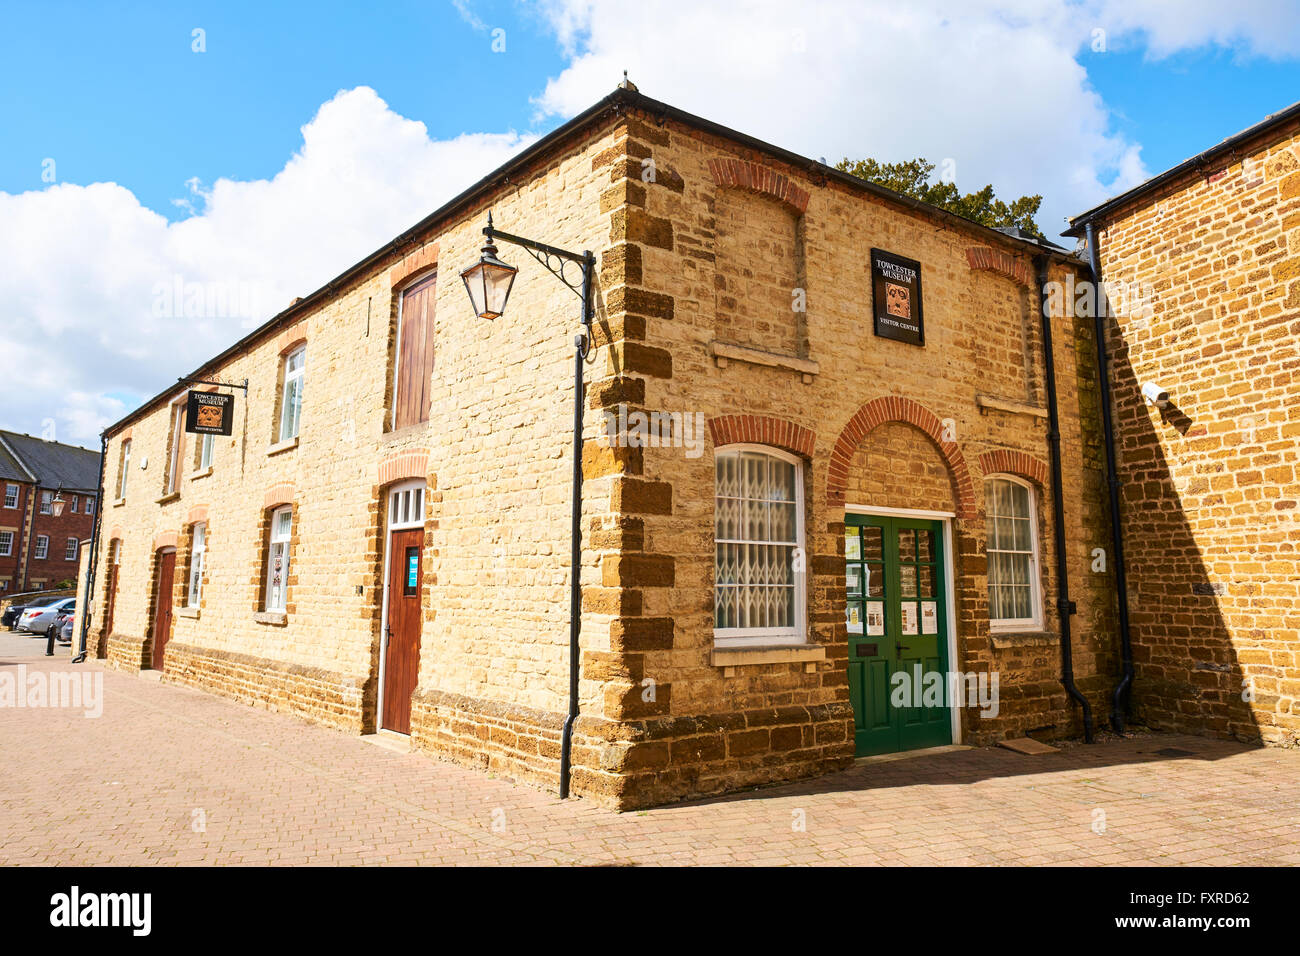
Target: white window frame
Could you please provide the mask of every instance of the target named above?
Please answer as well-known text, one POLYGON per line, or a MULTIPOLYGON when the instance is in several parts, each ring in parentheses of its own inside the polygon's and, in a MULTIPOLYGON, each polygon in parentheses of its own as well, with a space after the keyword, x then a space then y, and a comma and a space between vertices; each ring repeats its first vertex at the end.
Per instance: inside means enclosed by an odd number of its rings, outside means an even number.
POLYGON ((38 560, 46 560, 48 553, 48 548, 49 538, 45 535, 38 535, 36 539, 34 558, 38 560))
POLYGON ((124 440, 121 446, 119 475, 118 478, 118 491, 117 498, 124 499, 126 494, 128 481, 132 440, 129 438, 124 440))
POLYGON ((184 424, 185 406, 179 402, 174 402, 171 407, 172 412, 171 437, 167 470, 164 491, 164 495, 169 495, 177 491, 179 487, 181 452, 184 442, 184 424))
POLYGON ((267 562, 266 577, 264 585, 264 610, 268 612, 285 612, 287 608, 287 594, 291 555, 290 546, 292 534, 292 506, 286 505, 273 510, 271 514, 266 558, 267 562), (277 553, 282 554, 283 583, 280 587, 278 597, 273 582, 275 570, 274 563, 277 553), (287 532, 282 534, 278 530, 281 515, 288 513, 291 518, 287 532))
POLYGON ((302 345, 287 353, 282 360, 281 406, 277 441, 283 442, 290 441, 298 437, 300 431, 303 390, 305 383, 305 360, 306 346, 302 345), (297 383, 296 393, 297 401, 292 412, 288 399, 290 387, 293 382, 297 383), (294 358, 300 356, 302 361, 298 368, 290 371, 290 366, 294 358))
MULTIPOLYGON (((994 474, 984 478, 985 501, 987 501, 988 482, 1003 481, 1022 486, 1027 490, 1031 544, 1029 576, 1032 615, 1028 618, 1010 619, 996 619, 992 617, 992 607, 989 601, 990 631, 997 632, 1040 630, 1044 627, 1041 573, 1041 551, 1038 522, 1038 509, 1037 490, 1030 482, 1011 474, 994 474)), ((987 563, 991 554, 986 528, 989 517, 987 511, 985 517, 986 527, 985 555, 987 563)), ((1012 553, 1021 554, 1025 552, 1006 552, 999 548, 998 553, 1012 553)), ((986 571, 986 600, 988 583, 986 571)))
POLYGON ((79 549, 79 540, 75 537, 68 537, 65 547, 65 561, 76 561, 79 549))
POLYGON ((390 490, 388 497, 388 530, 391 531, 421 527, 425 524, 424 501, 426 482, 422 479, 414 479, 395 486, 390 490))
POLYGON ((84 503, 84 514, 89 515, 93 515, 96 501, 95 497, 91 496, 86 496, 84 503))
POLYGON ((78 494, 73 494, 70 496, 69 507, 69 513, 75 514, 78 513, 80 498, 78 494))
POLYGON ((20 492, 20 486, 12 483, 7 483, 5 488, 4 501, 3 506, 8 509, 17 509, 20 492))
POLYGON ((49 491, 41 491, 40 496, 39 513, 43 515, 52 515, 52 510, 53 492, 49 491))
POLYGON ((204 570, 206 550, 206 522, 199 522, 192 526, 191 533, 190 571, 187 592, 186 607, 197 607, 201 604, 202 579, 204 570))
MULTIPOLYGON (((759 645, 803 645, 807 643, 807 570, 794 573, 794 626, 790 628, 713 628, 714 645, 720 648, 759 645)), ((714 599, 716 603, 717 544, 716 531, 717 486, 717 457, 749 452, 762 454, 793 464, 795 468, 796 541, 794 548, 807 556, 805 513, 805 463, 801 458, 776 447, 758 444, 734 444, 724 446, 715 453, 714 468, 715 496, 714 549, 714 599)), ((785 547, 787 542, 778 542, 785 547)), ((716 609, 713 616, 716 623, 716 609)), ((761 543, 746 541, 742 543, 761 543)))
POLYGON ((203 434, 199 442, 199 457, 197 471, 201 472, 205 471, 212 466, 212 461, 215 442, 215 435, 211 434, 203 434))
POLYGON ((0 556, 11 556, 13 547, 14 537, 14 532, 5 530, 7 531, 0 531, 0 556), (5 540, 6 535, 8 540, 5 540))

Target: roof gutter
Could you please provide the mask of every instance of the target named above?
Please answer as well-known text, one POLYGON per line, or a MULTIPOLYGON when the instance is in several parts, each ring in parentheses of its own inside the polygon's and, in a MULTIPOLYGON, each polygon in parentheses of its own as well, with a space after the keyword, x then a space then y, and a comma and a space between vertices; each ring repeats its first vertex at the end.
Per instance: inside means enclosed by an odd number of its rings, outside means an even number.
POLYGON ((1153 191, 1162 185, 1191 172, 1199 172, 1212 162, 1226 155, 1237 157, 1236 146, 1265 134, 1292 119, 1300 118, 1300 101, 1289 106, 1271 115, 1260 122, 1230 137, 1175 166, 1116 196, 1072 218, 1069 227, 1062 235, 1076 238, 1083 235, 1088 224, 1104 218, 1116 209, 1153 191))

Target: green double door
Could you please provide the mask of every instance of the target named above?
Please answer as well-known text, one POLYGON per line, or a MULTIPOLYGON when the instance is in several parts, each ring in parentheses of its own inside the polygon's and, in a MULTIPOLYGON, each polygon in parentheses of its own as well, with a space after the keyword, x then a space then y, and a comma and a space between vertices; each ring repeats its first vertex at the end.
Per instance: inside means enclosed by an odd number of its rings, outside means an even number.
POLYGON ((855 716, 855 741, 857 756, 889 753, 951 743, 951 722, 947 704, 948 628, 945 598, 942 522, 932 520, 848 514, 845 545, 850 694, 855 716))

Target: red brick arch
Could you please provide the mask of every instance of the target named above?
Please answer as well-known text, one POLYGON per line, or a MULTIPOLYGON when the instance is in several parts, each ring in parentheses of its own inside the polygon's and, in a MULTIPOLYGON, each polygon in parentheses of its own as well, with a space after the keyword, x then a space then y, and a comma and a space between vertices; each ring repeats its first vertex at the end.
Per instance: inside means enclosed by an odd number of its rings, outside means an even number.
POLYGON ((1046 463, 1026 453, 1002 449, 981 454, 978 460, 983 476, 998 474, 1010 474, 1025 478, 1035 482, 1041 487, 1047 487, 1048 477, 1048 467, 1046 463))
POLYGON ((966 253, 969 265, 972 270, 990 271, 1008 278, 1027 287, 1031 286, 1031 271, 1027 262, 1004 251, 985 246, 975 246, 967 248, 966 253))
POLYGON ((207 506, 196 506, 188 512, 186 520, 186 525, 190 525, 207 522, 209 518, 208 514, 209 510, 207 506))
POLYGON ((406 449, 388 456, 378 465, 379 486, 384 486, 400 480, 411 479, 428 479, 428 470, 429 450, 424 448, 406 449))
POLYGON ((291 483, 281 483, 267 489, 264 496, 264 509, 269 509, 293 503, 295 495, 295 486, 291 483))
POLYGON ((174 531, 156 533, 153 542, 153 550, 156 551, 166 548, 176 549, 178 545, 178 533, 174 531))
POLYGON ((772 197, 784 204, 796 215, 802 215, 806 210, 809 200, 809 193, 798 186, 787 177, 768 167, 752 162, 735 159, 710 159, 707 165, 717 186, 744 189, 772 197))
POLYGON ((715 447, 731 444, 747 443, 774 446, 811 459, 815 446, 815 434, 812 430, 780 418, 756 415, 725 415, 709 419, 710 433, 715 447))
POLYGON ((883 424, 897 422, 912 425, 929 437, 947 464, 957 499, 957 517, 966 519, 975 518, 976 512, 973 481, 967 464, 958 444, 944 440, 942 421, 932 412, 913 400, 900 397, 881 397, 864 404, 845 426, 834 447, 828 467, 827 502, 830 507, 843 507, 851 462, 856 449, 872 430, 883 424))

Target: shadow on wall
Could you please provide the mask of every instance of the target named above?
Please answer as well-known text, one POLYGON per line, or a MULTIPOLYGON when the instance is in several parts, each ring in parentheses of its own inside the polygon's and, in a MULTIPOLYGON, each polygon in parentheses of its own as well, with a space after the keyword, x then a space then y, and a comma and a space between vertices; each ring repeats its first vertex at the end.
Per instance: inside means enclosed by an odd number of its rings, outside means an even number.
POLYGON ((1242 697, 1248 687, 1231 631, 1219 604, 1227 583, 1215 579, 1202 559, 1202 547, 1212 541, 1204 528, 1213 521, 1214 534, 1222 537, 1224 514, 1228 507, 1215 476, 1229 473, 1225 465, 1211 456, 1198 456, 1198 461, 1218 467, 1214 471, 1180 469, 1181 491, 1175 481, 1162 440, 1176 453, 1208 434, 1209 421, 1195 421, 1172 403, 1155 423, 1141 394, 1141 385, 1130 359, 1130 350, 1113 317, 1108 320, 1116 419, 1116 439, 1135 675, 1130 702, 1131 718, 1148 727, 1235 738, 1254 743, 1262 739, 1253 705, 1242 697), (1183 498, 1205 509, 1199 542, 1183 498))

